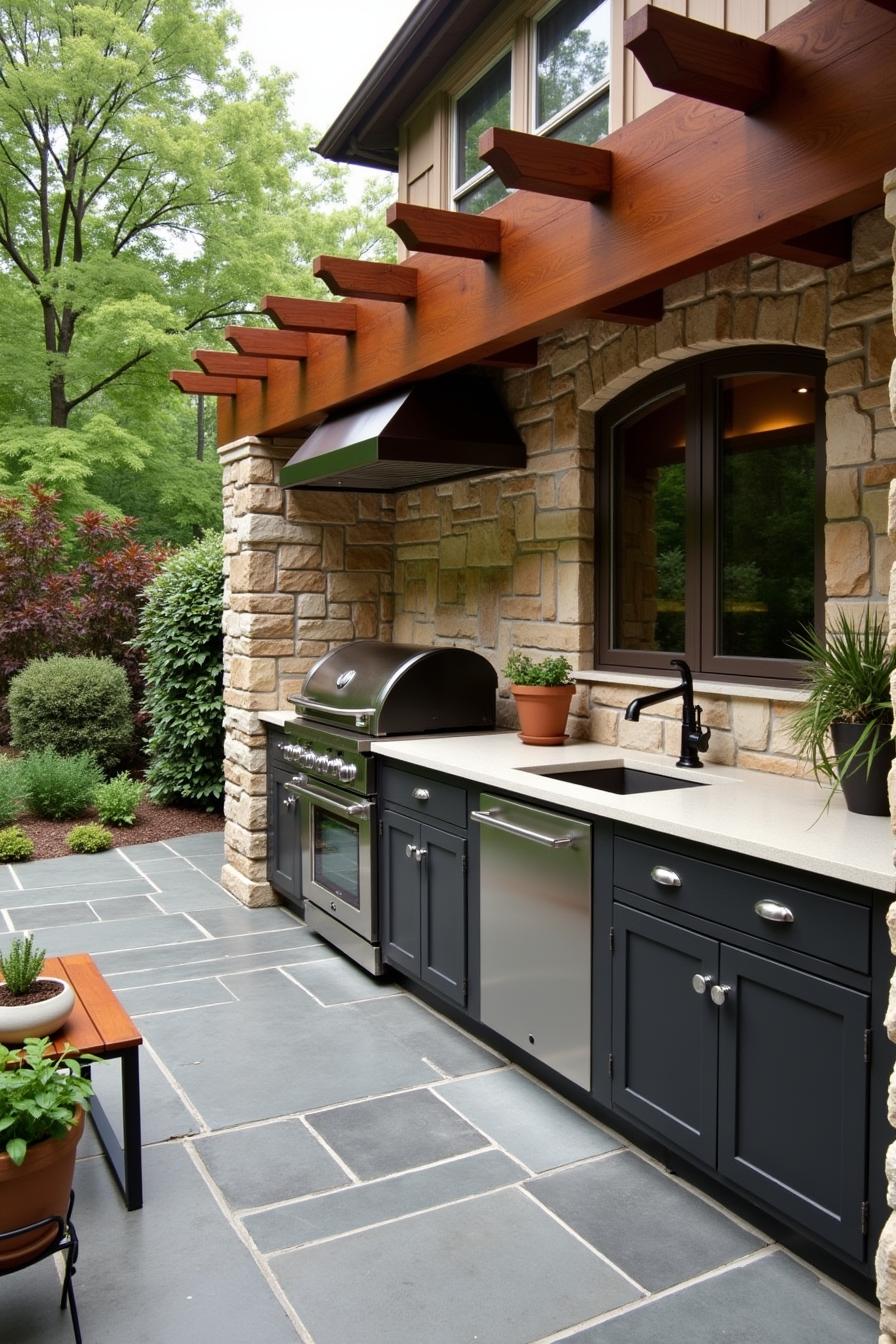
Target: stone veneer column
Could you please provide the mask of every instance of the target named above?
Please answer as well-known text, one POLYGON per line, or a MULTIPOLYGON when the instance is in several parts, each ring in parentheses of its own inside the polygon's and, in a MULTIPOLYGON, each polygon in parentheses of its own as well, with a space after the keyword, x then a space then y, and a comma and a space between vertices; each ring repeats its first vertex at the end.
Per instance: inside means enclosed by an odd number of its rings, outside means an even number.
MULTIPOLYGON (((881 1304, 881 1327, 880 1344, 896 1344, 896 1212, 892 1212, 885 1226, 878 1249, 876 1263, 878 1296, 881 1304)), ((896 1211, 896 1141, 889 1146, 886 1162, 887 1195, 890 1208, 896 1211)), ((884 180, 886 218, 896 229, 896 168, 884 180)), ((896 564, 892 565, 890 578, 889 621, 890 643, 896 642, 896 564)), ((896 975, 894 973, 885 1023, 889 1038, 896 1043, 896 975)), ((889 540, 896 547, 896 479, 889 485, 889 540)), ((896 1129, 896 1070, 889 1087, 888 1116, 891 1125, 896 1129)), ((890 804, 894 830, 896 830, 896 763, 890 772, 890 804)), ((896 956, 896 901, 889 907, 887 918, 893 952, 896 956)), ((896 361, 892 367, 889 385, 891 416, 896 423, 896 361)), ((896 321, 896 272, 894 272, 894 321, 896 321)), ((891 692, 896 705, 896 679, 894 677, 891 692)), ((894 240, 893 253, 896 262, 896 240, 894 240)))
POLYGON ((225 863, 220 881, 248 907, 278 903, 266 877, 267 813, 266 734, 258 715, 265 710, 292 709, 287 697, 300 689, 305 673, 331 646, 356 638, 391 637, 393 569, 391 501, 382 495, 284 490, 279 484, 279 470, 295 448, 294 442, 243 438, 219 449, 223 470, 225 576, 224 655, 225 774, 225 863))

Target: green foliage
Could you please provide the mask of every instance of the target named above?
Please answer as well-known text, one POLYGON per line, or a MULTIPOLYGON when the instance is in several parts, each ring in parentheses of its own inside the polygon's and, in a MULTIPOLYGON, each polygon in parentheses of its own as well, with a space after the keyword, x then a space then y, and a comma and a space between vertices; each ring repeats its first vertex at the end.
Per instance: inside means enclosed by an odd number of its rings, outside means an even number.
POLYGON ((23 1050, 11 1050, 0 1044, 0 1140, 12 1162, 21 1167, 30 1146, 47 1139, 62 1138, 76 1123, 79 1109, 89 1110, 89 1098, 93 1092, 92 1084, 82 1073, 82 1064, 99 1062, 95 1056, 85 1054, 76 1059, 70 1046, 66 1045, 57 1058, 46 1058, 49 1037, 26 1039, 23 1050))
POLYGON ((8 702, 13 744, 26 753, 52 747, 62 755, 73 756, 88 749, 103 766, 116 766, 130 749, 133 735, 131 696, 125 671, 106 657, 55 655, 46 659, 34 659, 10 683, 8 702))
POLYGON ((146 706, 151 722, 151 736, 147 747, 150 763, 147 778, 151 799, 161 803, 180 800, 212 810, 223 797, 223 649, 222 626, 223 584, 223 549, 221 536, 211 534, 171 557, 148 588, 139 636, 145 652, 146 706))
POLYGON ((94 757, 90 752, 82 752, 72 756, 64 756, 50 747, 24 757, 22 769, 24 797, 29 809, 39 816, 56 820, 72 818, 84 813, 91 804, 103 777, 94 757))
POLYGON ((0 862, 9 863, 26 861, 32 858, 34 851, 34 845, 31 840, 19 826, 9 826, 0 829, 0 862))
POLYGON ((72 853, 93 854, 107 850, 113 845, 113 837, 110 831, 97 823, 86 823, 74 827, 67 835, 66 841, 72 853))
POLYGON ((857 625, 851 622, 846 612, 841 611, 824 640, 813 627, 806 627, 794 641, 795 650, 808 662, 805 672, 810 696, 791 721, 791 733, 802 755, 810 761, 817 777, 824 777, 836 786, 839 773, 848 772, 856 756, 868 752, 868 768, 886 744, 886 736, 877 734, 878 724, 892 722, 890 679, 896 671, 896 648, 888 648, 885 621, 872 616, 870 608, 866 607, 862 620, 857 625), (831 725, 837 722, 864 724, 865 728, 855 745, 839 759, 831 753, 828 735, 831 725))
POLYGON ((22 995, 28 992, 42 970, 46 953, 45 949, 33 947, 33 935, 29 934, 23 937, 15 937, 5 954, 0 953, 0 973, 3 977, 7 988, 12 994, 22 995))
POLYGON ((22 797, 22 786, 21 769, 18 760, 0 756, 0 826, 6 827, 13 821, 20 810, 22 797))
POLYGON ((99 786, 94 796, 94 805, 102 823, 114 826, 132 826, 136 818, 136 812, 145 791, 143 784, 125 772, 115 776, 107 782, 99 786))
POLYGON ((559 686, 568 684, 571 679, 571 665, 564 656, 547 657, 536 663, 530 657, 517 651, 512 651, 503 670, 512 684, 531 686, 559 686))

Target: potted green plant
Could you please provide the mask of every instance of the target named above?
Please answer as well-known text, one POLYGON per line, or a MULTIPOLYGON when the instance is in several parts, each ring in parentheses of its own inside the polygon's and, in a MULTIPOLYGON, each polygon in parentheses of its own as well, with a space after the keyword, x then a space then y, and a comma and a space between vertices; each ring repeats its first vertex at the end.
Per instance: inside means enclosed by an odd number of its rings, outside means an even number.
MULTIPOLYGON (((49 1037, 27 1039, 23 1051, 11 1051, 0 1044, 0 1142, 5 1150, 0 1155, 0 1232, 10 1232, 52 1217, 66 1218, 77 1146, 82 1133, 93 1085, 82 1073, 81 1062, 94 1063, 94 1056, 73 1057, 68 1045, 55 1059, 46 1056, 49 1037)), ((0 1242, 0 1273, 6 1273, 33 1260, 57 1238, 58 1232, 52 1225, 0 1242)))
POLYGON ((833 793, 839 783, 849 810, 867 815, 888 816, 887 777, 894 756, 893 721, 890 680, 896 669, 896 648, 889 648, 883 619, 875 620, 867 607, 861 620, 854 624, 842 610, 825 638, 809 627, 793 642, 807 662, 805 674, 810 696, 793 719, 792 735, 801 753, 812 765, 816 777, 830 781, 833 793))
POLYGON ((45 955, 44 950, 33 946, 33 938, 31 934, 14 939, 6 953, 0 953, 0 973, 3 977, 0 987, 0 1042, 7 1044, 21 1044, 26 1038, 41 1035, 51 1036, 64 1024, 74 1007, 75 997, 72 987, 65 981, 56 977, 41 977, 45 955))
POLYGON ((520 720, 520 737, 524 743, 532 745, 562 745, 566 739, 566 723, 575 686, 571 679, 572 666, 564 656, 547 657, 536 663, 528 655, 512 651, 504 668, 504 674, 510 681, 520 720))

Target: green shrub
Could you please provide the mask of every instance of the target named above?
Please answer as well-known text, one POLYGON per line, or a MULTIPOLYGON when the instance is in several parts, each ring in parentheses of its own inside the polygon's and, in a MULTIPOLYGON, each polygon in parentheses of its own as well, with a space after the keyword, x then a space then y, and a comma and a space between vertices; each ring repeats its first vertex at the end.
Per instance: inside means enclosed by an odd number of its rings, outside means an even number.
POLYGON ((144 793, 144 785, 125 772, 117 775, 105 783, 100 785, 94 796, 94 805, 102 823, 115 826, 132 826, 136 817, 136 812, 144 793))
POLYGON ((22 781, 20 764, 17 760, 2 756, 0 760, 0 826, 7 826, 12 822, 21 809, 22 795, 22 781))
POLYGON ((33 948, 33 935, 29 935, 14 938, 5 954, 0 953, 0 970, 8 990, 13 994, 19 995, 27 993, 42 970, 46 953, 44 948, 33 948))
POLYGON ((72 828, 65 840, 73 853, 91 854, 107 850, 113 845, 113 837, 111 832, 101 825, 94 823, 85 823, 72 828))
POLYGON ((50 747, 26 756, 22 764, 23 794, 28 807, 39 816, 56 820, 76 817, 86 811, 104 778, 91 752, 82 752, 73 756, 63 756, 50 747))
POLYGON ((161 804, 181 800, 213 811, 223 797, 223 649, 222 626, 223 590, 223 549, 221 536, 211 534, 168 559, 147 589, 147 600, 141 617, 140 640, 145 653, 146 707, 152 724, 148 745, 149 765, 147 776, 150 797, 161 804))
POLYGON ((10 826, 0 830, 0 862, 7 863, 21 862, 32 858, 34 851, 34 845, 31 840, 19 826, 10 826))
POLYGON ((33 660, 11 680, 8 701, 13 744, 25 753, 52 747, 63 755, 70 756, 89 750, 103 767, 116 767, 131 747, 133 732, 131 696, 125 671, 108 658, 55 656, 33 660))

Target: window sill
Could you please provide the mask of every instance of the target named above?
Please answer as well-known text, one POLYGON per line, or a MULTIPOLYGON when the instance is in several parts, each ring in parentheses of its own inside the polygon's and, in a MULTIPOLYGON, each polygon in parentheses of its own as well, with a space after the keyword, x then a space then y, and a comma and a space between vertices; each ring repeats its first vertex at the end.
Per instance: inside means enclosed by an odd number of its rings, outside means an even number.
MULTIPOLYGON (((694 675, 694 690, 699 693, 736 699, 804 703, 808 700, 808 690, 794 685, 783 686, 765 685, 718 680, 700 675, 694 675)), ((660 675, 655 673, 608 670, 587 670, 573 672, 574 681, 597 685, 601 684, 661 688, 673 684, 676 674, 660 675)))

